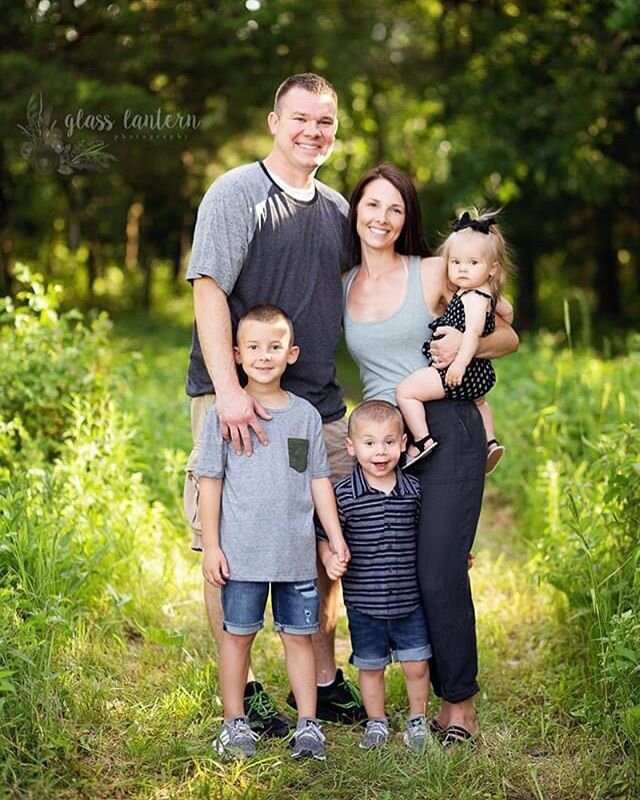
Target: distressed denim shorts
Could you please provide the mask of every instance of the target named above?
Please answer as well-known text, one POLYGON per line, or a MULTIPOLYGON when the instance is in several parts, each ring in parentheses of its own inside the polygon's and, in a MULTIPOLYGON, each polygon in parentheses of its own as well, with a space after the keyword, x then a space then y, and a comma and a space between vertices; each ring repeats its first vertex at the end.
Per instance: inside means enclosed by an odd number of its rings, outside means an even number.
POLYGON ((254 582, 229 580, 222 588, 221 595, 223 611, 223 626, 225 631, 237 635, 247 635, 255 633, 263 627, 266 602, 271 588, 271 603, 275 629, 279 632, 297 635, 309 635, 319 632, 319 594, 316 580, 296 582, 254 582))
POLYGON ((421 661, 431 659, 432 650, 428 634, 427 626, 422 608, 419 606, 407 615, 400 617, 387 619, 374 617, 370 615, 348 607, 347 612, 353 653, 350 660, 357 668, 365 670, 380 670, 392 661, 421 661))

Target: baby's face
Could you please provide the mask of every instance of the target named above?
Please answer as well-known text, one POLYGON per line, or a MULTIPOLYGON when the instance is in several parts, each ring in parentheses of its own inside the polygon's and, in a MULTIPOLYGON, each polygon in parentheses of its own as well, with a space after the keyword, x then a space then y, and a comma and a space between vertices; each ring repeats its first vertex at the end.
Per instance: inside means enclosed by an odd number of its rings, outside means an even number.
POLYGON ((401 422, 395 418, 384 421, 369 420, 365 418, 357 421, 347 440, 347 448, 350 455, 354 456, 362 468, 366 476, 376 481, 386 477, 395 472, 400 457, 406 446, 406 436, 401 422))
POLYGON ((456 233, 452 238, 448 251, 448 278, 452 284, 463 289, 472 289, 479 288, 488 282, 496 268, 496 264, 490 261, 490 249, 488 245, 488 236, 480 232, 466 229, 456 233))

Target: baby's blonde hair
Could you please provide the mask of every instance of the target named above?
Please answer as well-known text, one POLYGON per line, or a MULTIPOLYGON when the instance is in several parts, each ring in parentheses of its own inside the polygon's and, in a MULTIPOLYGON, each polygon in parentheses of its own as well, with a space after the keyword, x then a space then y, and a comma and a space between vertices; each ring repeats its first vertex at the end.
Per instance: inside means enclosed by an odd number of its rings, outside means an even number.
POLYGON ((501 229, 496 220, 499 211, 481 210, 473 207, 462 212, 458 217, 453 230, 440 246, 437 252, 448 264, 450 246, 459 232, 468 230, 474 231, 485 237, 488 250, 487 255, 487 260, 498 265, 495 271, 488 281, 492 297, 497 301, 507 280, 513 273, 515 269, 511 258, 510 249, 506 242, 501 229))

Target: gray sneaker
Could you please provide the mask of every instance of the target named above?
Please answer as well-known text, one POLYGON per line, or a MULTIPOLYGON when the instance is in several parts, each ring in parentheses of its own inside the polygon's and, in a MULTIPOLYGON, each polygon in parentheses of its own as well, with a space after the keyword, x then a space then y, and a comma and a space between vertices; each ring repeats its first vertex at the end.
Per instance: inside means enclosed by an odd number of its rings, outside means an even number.
POLYGON ((320 725, 316 719, 312 718, 304 718, 298 721, 297 726, 292 738, 292 757, 295 759, 306 757, 312 757, 317 760, 324 761, 326 757, 324 744, 326 739, 322 733, 320 725))
POLYGON ((426 742, 428 734, 426 719, 424 715, 420 715, 409 718, 403 738, 406 745, 414 752, 418 753, 422 752, 426 742))
POLYGON ((387 742, 389 731, 388 720, 386 718, 379 718, 371 719, 367 721, 366 727, 358 747, 367 750, 384 746, 387 742))
POLYGON ((248 717, 244 716, 238 716, 232 718, 223 724, 217 736, 211 744, 218 755, 231 758, 244 758, 252 756, 256 753, 256 743, 259 738, 258 734, 251 730, 248 717))

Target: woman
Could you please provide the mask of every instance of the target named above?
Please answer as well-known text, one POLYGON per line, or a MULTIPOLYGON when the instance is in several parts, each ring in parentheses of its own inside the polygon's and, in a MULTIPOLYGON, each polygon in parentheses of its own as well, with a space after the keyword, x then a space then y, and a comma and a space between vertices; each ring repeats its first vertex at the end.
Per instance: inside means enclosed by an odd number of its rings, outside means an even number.
MULTIPOLYGON (((473 402, 444 400, 427 404, 430 424, 439 446, 412 470, 421 480, 423 494, 418 547, 418 574, 432 645, 431 678, 435 693, 443 699, 441 710, 430 726, 446 745, 472 738, 478 732, 473 697, 478 690, 475 617, 467 566, 480 512, 485 472, 486 440, 480 415, 473 402)), ((428 255, 416 192, 409 178, 394 166, 385 163, 367 172, 358 182, 350 202, 349 233, 352 270, 345 276, 344 325, 347 347, 360 369, 365 399, 379 398, 395 402, 395 388, 406 376, 425 364, 421 346, 430 333, 428 325, 442 310, 447 287, 445 261, 428 255)), ((490 359, 517 350, 518 337, 506 323, 498 320, 495 333, 482 339, 477 354, 490 359)), ((450 327, 442 339, 430 345, 436 367, 443 369, 453 362, 462 335, 450 327)))

